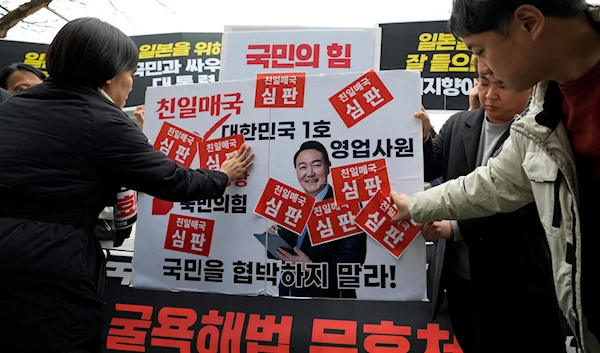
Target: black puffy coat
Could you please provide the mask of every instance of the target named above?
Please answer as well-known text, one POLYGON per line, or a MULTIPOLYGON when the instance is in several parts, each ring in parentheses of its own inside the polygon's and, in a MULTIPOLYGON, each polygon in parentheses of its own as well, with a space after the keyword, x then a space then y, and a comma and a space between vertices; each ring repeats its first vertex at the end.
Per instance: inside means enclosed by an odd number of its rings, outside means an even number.
POLYGON ((7 352, 95 352, 101 348, 103 299, 102 294, 105 272, 103 251, 93 235, 93 227, 102 208, 114 204, 118 187, 125 186, 170 201, 185 201, 220 197, 226 188, 227 176, 221 172, 183 168, 148 144, 148 140, 124 112, 92 88, 65 84, 51 78, 43 83, 22 91, 0 105, 0 347, 7 352))

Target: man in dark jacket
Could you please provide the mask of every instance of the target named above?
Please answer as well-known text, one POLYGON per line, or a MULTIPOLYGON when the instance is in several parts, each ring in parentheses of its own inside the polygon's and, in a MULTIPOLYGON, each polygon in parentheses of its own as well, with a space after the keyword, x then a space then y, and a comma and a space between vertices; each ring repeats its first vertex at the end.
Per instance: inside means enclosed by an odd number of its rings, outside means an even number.
MULTIPOLYGON (((427 240, 436 241, 429 269, 429 295, 436 316, 446 292, 452 325, 458 341, 465 353, 528 352, 562 353, 566 350, 561 318, 553 288, 552 275, 544 230, 539 220, 535 204, 531 203, 516 212, 462 221, 444 221, 425 224, 422 233, 427 240), (514 243, 500 235, 510 233, 514 243)), ((493 81, 487 76, 480 76, 478 94, 482 108, 454 115, 443 126, 438 136, 434 138, 427 136, 424 142, 425 177, 428 182, 441 176, 446 181, 469 173, 497 154, 509 135, 509 128, 515 117, 526 109, 531 90, 520 94, 513 94, 503 88, 502 83, 493 81)), ((423 110, 415 115, 424 121, 424 129, 429 127, 429 119, 423 110)))

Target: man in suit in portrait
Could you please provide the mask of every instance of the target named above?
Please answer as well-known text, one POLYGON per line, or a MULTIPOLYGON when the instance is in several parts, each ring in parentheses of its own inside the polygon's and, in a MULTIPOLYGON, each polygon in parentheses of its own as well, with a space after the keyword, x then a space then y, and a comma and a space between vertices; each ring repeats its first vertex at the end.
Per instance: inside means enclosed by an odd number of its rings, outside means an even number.
MULTIPOLYGON (((287 242, 293 249, 293 253, 280 248, 276 251, 282 261, 292 263, 328 263, 328 288, 324 288, 314 285, 302 288, 279 286, 279 296, 336 298, 356 298, 356 291, 352 289, 338 289, 338 264, 342 263, 357 264, 363 264, 366 257, 366 236, 364 232, 349 237, 318 245, 312 246, 306 228, 298 235, 284 228, 274 225, 269 230, 269 234, 277 234, 287 242)), ((300 185, 306 194, 315 197, 317 202, 333 198, 333 189, 327 180, 331 165, 327 149, 318 141, 308 141, 303 143, 295 154, 293 160, 297 178, 300 185)))

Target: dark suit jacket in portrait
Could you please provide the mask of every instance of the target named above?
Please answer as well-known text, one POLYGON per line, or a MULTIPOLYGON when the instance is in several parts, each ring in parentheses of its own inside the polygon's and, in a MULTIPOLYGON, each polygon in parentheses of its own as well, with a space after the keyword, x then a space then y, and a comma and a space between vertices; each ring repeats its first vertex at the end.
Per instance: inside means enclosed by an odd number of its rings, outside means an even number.
MULTIPOLYGON (((363 232, 353 236, 319 245, 313 247, 308 234, 306 234, 301 245, 300 250, 306 254, 314 263, 328 263, 328 289, 311 286, 307 288, 302 288, 286 287, 281 284, 279 286, 279 296, 308 297, 335 298, 356 298, 356 291, 353 289, 338 289, 337 263, 358 263, 363 264, 366 257, 366 234, 363 232)), ((292 247, 296 246, 299 235, 281 227, 278 234, 292 247)), ((325 200, 333 198, 333 189, 330 185, 329 189, 324 199, 325 200)))

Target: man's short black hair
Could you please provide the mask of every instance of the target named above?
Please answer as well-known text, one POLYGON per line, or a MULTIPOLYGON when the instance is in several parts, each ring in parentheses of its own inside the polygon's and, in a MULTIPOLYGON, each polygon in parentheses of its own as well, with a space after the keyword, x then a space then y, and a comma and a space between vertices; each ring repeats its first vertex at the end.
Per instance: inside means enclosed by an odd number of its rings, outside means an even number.
POLYGON ((450 30, 458 39, 468 35, 477 34, 488 31, 494 31, 504 35, 508 35, 508 27, 512 20, 515 10, 522 5, 531 5, 535 7, 546 16, 558 18, 567 18, 576 16, 584 12, 588 6, 585 0, 454 0, 453 3, 452 13, 448 24, 450 30))
POLYGON ((299 150, 295 153, 294 158, 294 167, 296 167, 296 161, 298 156, 302 151, 307 150, 313 149, 319 151, 323 156, 324 162, 328 168, 332 165, 329 158, 328 153, 324 145, 317 141, 306 141, 300 146, 299 150))
POLYGON ((47 52, 46 64, 50 76, 62 81, 98 88, 102 87, 106 81, 113 78, 123 71, 136 70, 139 54, 138 49, 134 42, 120 30, 113 26, 96 18, 80 18, 69 22, 60 30, 52 42, 47 52))
POLYGON ((0 88, 7 89, 7 82, 9 78, 14 72, 19 71, 25 71, 33 74, 39 78, 43 81, 46 77, 44 73, 40 70, 34 67, 27 64, 20 62, 22 63, 14 63, 5 67, 0 70, 0 88))

